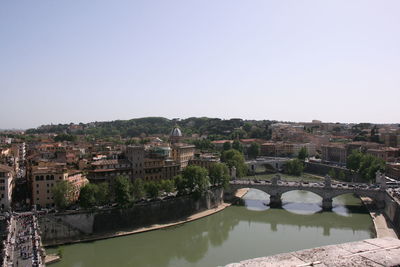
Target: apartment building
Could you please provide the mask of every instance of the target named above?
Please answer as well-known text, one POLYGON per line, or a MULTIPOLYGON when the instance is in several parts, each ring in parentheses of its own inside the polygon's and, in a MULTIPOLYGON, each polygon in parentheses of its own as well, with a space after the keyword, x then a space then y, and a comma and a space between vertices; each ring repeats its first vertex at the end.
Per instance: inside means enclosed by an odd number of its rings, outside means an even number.
POLYGON ((0 164, 0 210, 3 211, 7 210, 11 207, 12 197, 13 190, 15 182, 15 172, 13 168, 9 166, 0 164))

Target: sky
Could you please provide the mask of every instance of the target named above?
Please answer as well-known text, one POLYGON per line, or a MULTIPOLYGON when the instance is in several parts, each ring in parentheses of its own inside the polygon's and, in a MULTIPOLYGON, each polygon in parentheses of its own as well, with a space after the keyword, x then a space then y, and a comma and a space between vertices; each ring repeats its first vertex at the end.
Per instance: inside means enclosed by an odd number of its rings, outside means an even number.
POLYGON ((400 123, 400 0, 378 0, 250 0, 135 0, 56 0, 1 0, 0 8, 0 129, 36 127, 43 124, 117 120, 159 115, 168 118, 207 117, 280 120, 285 121, 310 121, 314 119, 330 122, 400 123))

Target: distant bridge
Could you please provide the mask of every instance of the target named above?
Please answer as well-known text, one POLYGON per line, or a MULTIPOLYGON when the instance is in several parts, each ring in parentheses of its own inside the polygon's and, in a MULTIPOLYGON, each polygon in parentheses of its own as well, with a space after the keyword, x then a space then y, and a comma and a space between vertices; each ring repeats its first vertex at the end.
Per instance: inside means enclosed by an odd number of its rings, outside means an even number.
POLYGON ((257 167, 262 166, 275 171, 278 171, 282 169, 284 164, 289 160, 291 160, 289 158, 275 157, 260 157, 255 160, 247 161, 246 160, 246 164, 248 167, 249 171, 255 173, 257 168, 257 167))
MULTIPOLYGON (((233 194, 238 190, 242 188, 252 188, 260 190, 270 195, 270 207, 280 207, 282 203, 281 197, 283 193, 296 190, 303 190, 311 192, 318 195, 322 198, 322 208, 325 210, 332 210, 332 199, 337 196, 345 194, 354 194, 360 197, 368 197, 374 200, 378 208, 383 208, 386 188, 385 179, 382 179, 379 187, 375 186, 370 186, 366 184, 357 184, 349 183, 331 184, 331 178, 327 175, 324 182, 316 183, 318 182, 296 182, 282 181, 278 175, 271 180, 273 181, 251 180, 234 180, 230 182, 230 189, 233 194)), ((379 172, 378 174, 380 179, 381 174, 379 172)))

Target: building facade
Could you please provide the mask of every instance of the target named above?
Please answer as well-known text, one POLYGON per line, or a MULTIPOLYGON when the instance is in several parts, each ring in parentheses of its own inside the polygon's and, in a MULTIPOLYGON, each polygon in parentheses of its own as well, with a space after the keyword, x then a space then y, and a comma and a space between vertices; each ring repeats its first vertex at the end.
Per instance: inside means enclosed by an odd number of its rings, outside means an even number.
POLYGON ((0 165, 0 210, 3 211, 10 209, 12 201, 12 195, 15 182, 15 173, 12 167, 11 167, 4 165, 0 165))
POLYGON ((322 155, 321 156, 323 162, 328 162, 335 163, 341 165, 345 165, 347 161, 347 151, 346 147, 342 144, 332 144, 328 145, 322 145, 321 148, 322 155))

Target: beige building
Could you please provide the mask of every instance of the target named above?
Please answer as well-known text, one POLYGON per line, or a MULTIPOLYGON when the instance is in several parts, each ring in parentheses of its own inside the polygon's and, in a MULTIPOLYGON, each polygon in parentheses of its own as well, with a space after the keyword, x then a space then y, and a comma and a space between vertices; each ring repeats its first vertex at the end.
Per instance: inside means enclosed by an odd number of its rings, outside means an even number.
POLYGON ((201 155, 197 155, 192 159, 190 160, 189 165, 193 165, 202 167, 207 169, 208 170, 210 169, 213 164, 218 163, 220 162, 220 158, 212 154, 199 154, 201 155))
POLYGON ((171 156, 174 161, 178 164, 180 165, 181 170, 182 170, 188 166, 190 160, 193 159, 195 150, 195 146, 193 145, 182 143, 181 142, 183 138, 181 131, 178 127, 175 127, 171 132, 170 136, 171 150, 171 156))
POLYGON ((277 142, 267 142, 262 144, 260 148, 261 152, 262 155, 267 156, 281 157, 292 156, 297 156, 302 147, 306 148, 309 156, 314 156, 316 153, 316 147, 314 144, 310 143, 299 143, 277 142))
POLYGON ((126 149, 126 159, 130 162, 131 166, 131 178, 134 179, 139 178, 143 178, 144 176, 144 166, 145 154, 145 150, 144 146, 128 146, 126 149))
POLYGON ((88 171, 88 178, 91 182, 95 183, 108 182, 113 183, 115 178, 120 175, 130 177, 132 173, 131 163, 125 159, 102 159, 93 162, 90 164, 90 168, 88 171))
POLYGON ((52 191, 57 182, 65 180, 71 183, 73 190, 70 196, 71 201, 78 200, 80 188, 85 185, 88 181, 82 174, 82 172, 75 170, 68 170, 59 166, 34 166, 31 171, 32 191, 32 205, 38 205, 41 207, 54 207, 54 199, 52 191))
POLYGON ((180 165, 181 169, 182 170, 188 166, 190 160, 194 158, 195 146, 193 145, 186 144, 180 143, 176 143, 172 145, 172 149, 171 152, 172 158, 176 163, 180 165))
POLYGON ((386 175, 393 179, 400 180, 400 163, 387 163, 386 166, 386 175))
POLYGON ((380 141, 384 143, 386 146, 393 147, 400 147, 400 130, 398 129, 383 129, 381 130, 380 131, 380 141))
POLYGON ((400 148, 384 147, 386 148, 376 149, 369 149, 365 152, 368 154, 370 154, 383 160, 386 162, 394 162, 399 158, 400 154, 400 148))
POLYGON ((341 144, 331 144, 327 145, 322 145, 321 147, 322 157, 322 161, 325 162, 329 162, 336 163, 342 165, 346 164, 347 160, 347 149, 345 145, 341 144))
POLYGON ((15 182, 15 173, 12 167, 10 167, 6 165, 0 165, 0 211, 8 210, 10 208, 12 200, 12 194, 15 182))

